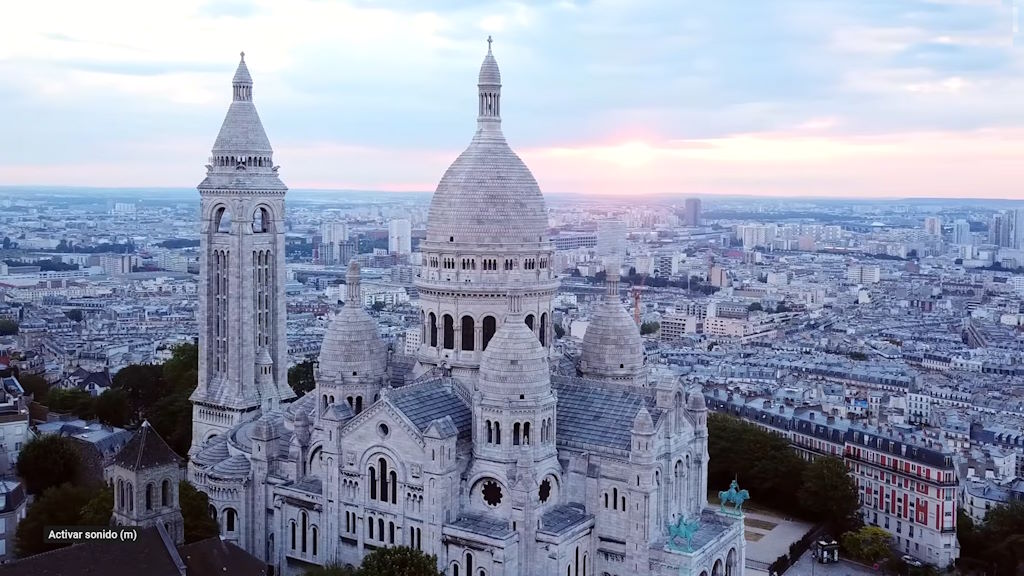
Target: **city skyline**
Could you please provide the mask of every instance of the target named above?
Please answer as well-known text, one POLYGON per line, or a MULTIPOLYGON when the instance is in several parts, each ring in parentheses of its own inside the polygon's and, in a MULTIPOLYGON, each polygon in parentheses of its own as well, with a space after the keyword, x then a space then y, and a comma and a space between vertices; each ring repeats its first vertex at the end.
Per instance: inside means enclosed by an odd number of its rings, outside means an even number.
POLYGON ((1013 185, 1024 173, 1016 160, 1024 150, 1024 120, 1012 104, 1024 89, 1016 77, 1022 63, 1013 45, 1010 3, 955 1, 867 3, 857 7, 789 0, 739 10, 737 2, 685 9, 660 3, 449 4, 430 11, 403 2, 291 2, 286 10, 265 2, 190 2, 162 16, 159 31, 131 3, 107 2, 107 9, 22 5, 14 9, 14 19, 23 23, 0 53, 0 68, 11 82, 0 94, 10 127, 0 146, 0 180, 6 184, 148 187, 191 187, 202 175, 203 151, 230 92, 224 79, 245 49, 255 81, 254 93, 284 175, 293 188, 431 192, 448 162, 462 150, 462 136, 475 119, 475 65, 488 34, 495 35, 494 51, 509 69, 504 80, 504 130, 547 192, 599 195, 652 194, 1023 198, 1013 185))

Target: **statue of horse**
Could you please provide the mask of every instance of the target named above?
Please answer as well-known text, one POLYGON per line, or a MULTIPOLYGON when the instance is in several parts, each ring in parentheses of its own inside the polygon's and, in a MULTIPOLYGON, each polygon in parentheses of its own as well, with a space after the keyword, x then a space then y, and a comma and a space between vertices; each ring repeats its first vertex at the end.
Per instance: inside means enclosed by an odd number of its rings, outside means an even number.
POLYGON ((721 511, 725 513, 725 507, 726 503, 731 503, 735 505, 735 512, 742 513, 742 504, 750 498, 748 491, 744 489, 739 489, 738 483, 735 479, 730 483, 730 488, 726 491, 720 491, 719 495, 721 506, 721 511))
POLYGON ((700 521, 699 517, 692 521, 686 521, 685 517, 680 515, 675 524, 669 524, 668 528, 670 535, 668 544, 674 549, 679 549, 675 542, 677 538, 683 539, 686 544, 686 552, 692 552, 692 540, 694 536, 700 529, 700 521))

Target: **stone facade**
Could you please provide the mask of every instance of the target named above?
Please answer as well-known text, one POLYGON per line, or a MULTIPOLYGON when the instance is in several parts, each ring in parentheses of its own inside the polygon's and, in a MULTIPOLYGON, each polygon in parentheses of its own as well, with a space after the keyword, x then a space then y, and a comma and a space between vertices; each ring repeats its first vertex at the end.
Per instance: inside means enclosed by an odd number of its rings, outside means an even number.
MULTIPOLYGON (((188 478, 209 495, 225 537, 274 566, 275 573, 300 574, 309 566, 333 563, 358 565, 366 554, 380 547, 406 545, 437 556, 441 570, 455 576, 680 574, 731 576, 744 570, 743 519, 707 508, 707 412, 701 393, 670 377, 652 376, 631 347, 606 346, 618 329, 628 343, 640 342, 637 326, 612 315, 596 366, 615 366, 615 373, 554 374, 551 367, 551 301, 559 283, 551 268, 545 204, 532 174, 506 143, 500 129, 500 72, 489 49, 480 73, 477 134, 442 179, 432 203, 419 277, 423 322, 416 370, 404 386, 392 387, 392 365, 373 321, 360 307, 358 266, 349 267, 347 306, 332 320, 322 348, 315 391, 293 401, 279 393, 265 402, 259 393, 281 379, 256 380, 251 397, 244 396, 249 381, 223 380, 246 401, 207 392, 194 397, 197 410, 213 408, 236 419, 219 426, 200 424, 188 478), (667 525, 680 517, 703 520, 690 554, 669 548, 667 525)), ((201 342, 201 358, 215 358, 215 314, 206 306, 207 338, 201 342)), ((249 345, 234 362, 261 367, 267 356, 249 345)), ((248 207, 262 193, 239 191, 237 198, 248 207)))

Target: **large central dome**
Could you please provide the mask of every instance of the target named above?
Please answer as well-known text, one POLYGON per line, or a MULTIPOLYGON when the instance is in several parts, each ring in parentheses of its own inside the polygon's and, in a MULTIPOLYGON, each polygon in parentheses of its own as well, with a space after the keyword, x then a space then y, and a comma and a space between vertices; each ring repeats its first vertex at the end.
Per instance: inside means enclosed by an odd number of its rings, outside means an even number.
POLYGON ((430 206, 427 233, 427 242, 442 244, 470 244, 474 246, 545 243, 547 234, 547 216, 544 201, 537 182, 525 164, 508 145, 501 131, 500 108, 500 71, 489 48, 480 71, 478 83, 478 128, 469 146, 446 171, 435 192, 430 206))

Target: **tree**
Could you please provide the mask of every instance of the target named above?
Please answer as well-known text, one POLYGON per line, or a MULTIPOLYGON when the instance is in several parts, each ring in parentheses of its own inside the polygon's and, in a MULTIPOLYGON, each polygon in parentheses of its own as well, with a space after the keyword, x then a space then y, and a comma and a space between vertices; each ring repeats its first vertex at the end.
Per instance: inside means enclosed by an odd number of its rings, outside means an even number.
POLYGON ((171 388, 163 378, 163 367, 159 365, 137 364, 124 367, 113 377, 112 388, 122 390, 125 394, 130 407, 133 421, 145 418, 149 408, 169 392, 167 391, 171 388))
POLYGON ((869 358, 864 352, 858 351, 852 351, 847 355, 852 359, 858 361, 865 361, 869 358))
POLYGON ((57 388, 49 391, 47 395, 47 401, 46 405, 51 411, 60 412, 71 413, 78 417, 89 421, 95 417, 95 399, 92 395, 85 391, 77 388, 65 389, 57 388))
POLYGON ((162 398, 146 411, 146 417, 155 430, 179 456, 186 457, 191 444, 192 424, 192 405, 189 399, 189 395, 181 391, 175 391, 162 398))
POLYGON ((375 301, 371 306, 371 308, 375 311, 379 312, 383 310, 386 306, 385 302, 379 301, 375 301))
POLYGON ((724 490, 734 478, 738 478, 742 488, 748 489, 753 500, 771 508, 802 516, 803 512, 798 503, 797 492, 800 484, 792 478, 800 478, 807 464, 791 450, 787 440, 736 418, 724 414, 712 413, 708 419, 708 450, 709 454, 708 475, 709 486, 719 486, 724 490))
POLYGON ((19 330, 19 324, 15 321, 6 319, 2 319, 0 322, 0 336, 17 335, 19 330))
POLYGON ((4 236, 2 242, 2 247, 5 251, 6 250, 11 248, 11 241, 10 237, 6 236, 4 236))
POLYGON ((288 382, 296 395, 301 396, 315 388, 314 367, 314 362, 308 359, 288 369, 288 382))
POLYGON ((874 526, 865 526, 859 529, 842 534, 841 543, 846 552, 853 558, 869 564, 877 562, 888 557, 892 538, 888 532, 881 528, 874 526))
POLYGON ((114 503, 113 490, 109 485, 102 485, 95 489, 92 497, 82 509, 80 520, 81 525, 86 526, 109 526, 114 503))
POLYGON ((165 381, 174 387, 187 390, 190 395, 198 383, 198 347, 194 344, 180 344, 173 349, 172 357, 163 364, 162 371, 165 381))
POLYGON ((113 388, 104 392, 97 397, 95 401, 95 410, 96 416, 102 423, 117 427, 123 427, 131 421, 131 408, 128 402, 127 396, 122 389, 114 389, 113 388))
POLYGON ((660 322, 644 322, 641 324, 640 331, 641 335, 645 335, 657 333, 660 329, 660 322))
POLYGON ((83 314, 82 310, 78 309, 74 309, 65 311, 65 315, 71 320, 75 322, 81 322, 83 318, 83 314))
POLYGON ((559 339, 565 336, 565 329, 559 324, 554 324, 554 330, 556 339, 559 339))
POLYGON ((38 495, 55 486, 74 481, 81 465, 79 454, 71 439, 54 435, 46 435, 34 438, 25 444, 20 451, 17 463, 18 474, 24 480, 26 489, 29 494, 38 495))
MULTIPOLYGON (((47 543, 44 539, 46 526, 85 526, 102 519, 105 502, 103 498, 109 497, 112 505, 112 490, 108 487, 93 488, 67 483, 47 489, 28 509, 25 517, 18 525, 16 535, 16 548, 19 557, 24 557, 67 546, 67 544, 47 543), (108 493, 107 497, 101 496, 100 491, 108 493)), ((109 525, 109 509, 106 516, 109 525)))
POLYGON ((804 470, 799 497, 801 504, 809 517, 825 523, 830 534, 841 534, 859 526, 859 503, 857 487, 853 479, 848 474, 843 460, 830 456, 817 458, 804 470))
POLYGON ((976 530, 977 535, 976 558, 991 564, 999 574, 1015 574, 1019 567, 1024 564, 1024 501, 1015 500, 992 508, 986 513, 985 520, 976 530))
POLYGON ((207 494, 196 489, 187 480, 181 480, 179 484, 179 503, 184 523, 184 540, 186 544, 199 541, 219 535, 219 527, 216 521, 211 516, 209 510, 209 500, 207 494))
POLYGON ((45 405, 50 386, 44 377, 34 374, 23 373, 18 375, 18 380, 25 392, 32 395, 35 401, 45 405))
POLYGON ((444 576, 437 568, 437 560, 436 556, 426 554, 421 551, 402 546, 381 548, 372 552, 364 558, 362 565, 358 572, 359 576, 392 576, 396 574, 407 576, 444 576))
POLYGON ((757 302, 751 304, 747 307, 748 312, 752 312, 763 311, 763 307, 761 303, 757 302))

